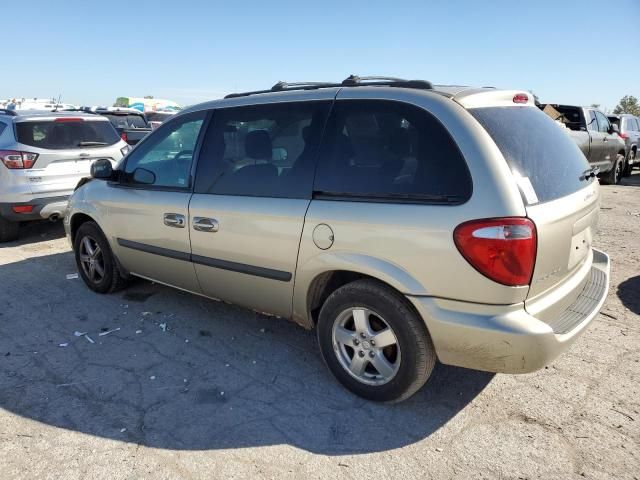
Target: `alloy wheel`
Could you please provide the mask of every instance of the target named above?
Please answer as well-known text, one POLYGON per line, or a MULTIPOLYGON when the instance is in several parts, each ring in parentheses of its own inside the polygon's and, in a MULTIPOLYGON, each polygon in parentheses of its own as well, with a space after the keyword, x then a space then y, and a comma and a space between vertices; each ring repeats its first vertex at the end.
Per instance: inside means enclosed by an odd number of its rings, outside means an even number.
POLYGON ((90 236, 85 236, 80 243, 80 250, 79 255, 82 268, 85 275, 90 282, 97 284, 103 280, 105 273, 105 269, 103 253, 95 239, 90 236))
POLYGON ((355 307, 345 310, 337 316, 333 326, 332 335, 333 348, 341 366, 350 375, 364 384, 377 386, 386 384, 395 377, 400 366, 401 358, 400 346, 396 335, 388 323, 378 313, 363 307, 355 307))

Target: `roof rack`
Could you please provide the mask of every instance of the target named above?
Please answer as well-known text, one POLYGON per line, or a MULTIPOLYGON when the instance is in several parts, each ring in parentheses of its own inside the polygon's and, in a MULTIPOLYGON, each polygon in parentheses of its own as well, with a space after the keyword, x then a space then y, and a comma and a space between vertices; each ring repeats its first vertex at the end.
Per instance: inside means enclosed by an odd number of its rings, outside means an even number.
POLYGON ((385 86, 402 88, 423 89, 433 89, 432 83, 424 80, 409 80, 400 78, 379 76, 370 76, 362 77, 355 75, 351 75, 340 83, 322 82, 300 82, 290 83, 282 81, 277 82, 271 89, 229 94, 224 97, 226 99, 248 96, 258 94, 287 91, 300 90, 311 90, 323 88, 371 86, 385 86))
POLYGON ((18 114, 15 110, 11 109, 0 108, 0 113, 5 114, 11 116, 17 116, 18 114))

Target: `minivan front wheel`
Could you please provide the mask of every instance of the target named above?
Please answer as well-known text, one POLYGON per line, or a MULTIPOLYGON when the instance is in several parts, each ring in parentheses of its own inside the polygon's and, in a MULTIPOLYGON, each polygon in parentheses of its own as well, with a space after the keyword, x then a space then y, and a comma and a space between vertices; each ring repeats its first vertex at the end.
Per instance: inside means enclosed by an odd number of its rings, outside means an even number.
POLYGON ((325 302, 320 312, 317 334, 323 359, 336 379, 356 395, 375 401, 396 402, 406 399, 420 389, 428 379, 435 365, 436 355, 431 339, 423 322, 403 296, 379 282, 367 279, 350 283, 334 291, 325 302))
POLYGON ((74 237, 74 251, 78 271, 84 282, 90 289, 99 293, 109 293, 120 289, 125 285, 126 279, 121 273, 107 240, 101 230, 95 222, 86 222, 80 226, 74 237))

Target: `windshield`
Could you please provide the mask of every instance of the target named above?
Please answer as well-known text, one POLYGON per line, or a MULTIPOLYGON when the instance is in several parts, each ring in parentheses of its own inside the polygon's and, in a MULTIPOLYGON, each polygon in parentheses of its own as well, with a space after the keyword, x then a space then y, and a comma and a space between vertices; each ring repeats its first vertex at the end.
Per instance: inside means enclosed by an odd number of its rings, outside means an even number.
POLYGON ((106 121, 84 121, 80 120, 68 121, 50 121, 34 121, 20 122, 16 124, 17 138, 18 142, 30 146, 46 149, 67 149, 97 147, 112 145, 118 142, 120 138, 111 124, 106 121))
POLYGON ((530 204, 554 200, 571 194, 587 186, 594 178, 585 177, 585 173, 590 167, 585 157, 563 127, 557 124, 537 108, 512 106, 514 107, 494 107, 478 108, 469 110, 490 135, 502 153, 514 174, 525 199, 530 204))
POLYGON ((142 129, 149 128, 143 116, 134 114, 126 115, 106 114, 102 114, 107 117, 115 128, 132 129, 142 129))

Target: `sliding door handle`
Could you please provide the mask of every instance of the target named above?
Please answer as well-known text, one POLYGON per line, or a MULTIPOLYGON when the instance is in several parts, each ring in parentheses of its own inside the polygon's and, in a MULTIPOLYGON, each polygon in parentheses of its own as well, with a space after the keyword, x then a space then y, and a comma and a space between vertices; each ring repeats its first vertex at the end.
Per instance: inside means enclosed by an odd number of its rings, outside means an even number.
POLYGON ((163 215, 164 225, 171 227, 178 228, 184 228, 186 224, 186 220, 184 215, 180 214, 172 213, 166 213, 163 215))
POLYGON ((219 229, 219 224, 217 220, 212 218, 202 217, 193 217, 193 226, 194 230, 198 231, 207 232, 217 232, 219 229))

